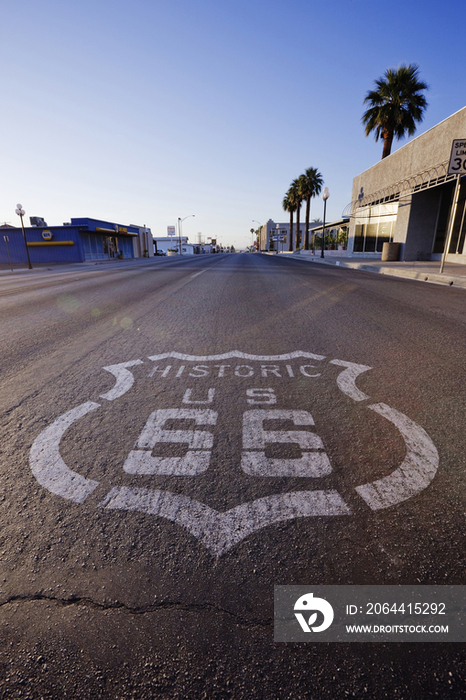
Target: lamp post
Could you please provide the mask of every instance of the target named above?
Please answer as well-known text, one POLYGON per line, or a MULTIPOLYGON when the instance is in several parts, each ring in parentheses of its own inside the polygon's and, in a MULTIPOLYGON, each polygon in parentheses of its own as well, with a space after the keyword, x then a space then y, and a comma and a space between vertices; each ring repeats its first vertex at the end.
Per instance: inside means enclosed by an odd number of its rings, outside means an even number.
POLYGON ((322 196, 323 201, 324 199, 324 207, 323 222, 322 241, 321 254, 321 258, 324 258, 325 236, 325 228, 326 206, 326 202, 330 195, 328 187, 325 187, 322 196))
POLYGON ((25 210, 23 209, 21 204, 17 204, 17 209, 16 207, 15 213, 20 216, 23 235, 25 244, 28 263, 28 265, 29 269, 33 269, 31 263, 29 254, 28 247, 25 230, 24 228, 23 217, 25 213, 25 210))
POLYGON ((179 249, 180 255, 182 255, 181 240, 181 225, 184 220, 191 217, 193 217, 196 215, 189 215, 181 219, 182 218, 178 217, 178 223, 179 243, 179 249))

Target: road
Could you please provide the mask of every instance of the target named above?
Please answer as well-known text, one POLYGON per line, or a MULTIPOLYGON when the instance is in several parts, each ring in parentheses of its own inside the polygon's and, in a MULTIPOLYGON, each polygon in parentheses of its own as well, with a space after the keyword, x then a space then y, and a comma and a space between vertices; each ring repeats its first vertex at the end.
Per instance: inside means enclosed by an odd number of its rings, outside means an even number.
POLYGON ((151 261, 144 265, 6 277, 0 279, 1 439, 0 554, 0 688, 3 698, 267 698, 287 699, 464 697, 466 672, 464 644, 437 643, 274 643, 273 585, 465 584, 465 496, 465 291, 263 255, 237 254, 151 261), (400 481, 395 477, 410 455, 422 465, 400 481))

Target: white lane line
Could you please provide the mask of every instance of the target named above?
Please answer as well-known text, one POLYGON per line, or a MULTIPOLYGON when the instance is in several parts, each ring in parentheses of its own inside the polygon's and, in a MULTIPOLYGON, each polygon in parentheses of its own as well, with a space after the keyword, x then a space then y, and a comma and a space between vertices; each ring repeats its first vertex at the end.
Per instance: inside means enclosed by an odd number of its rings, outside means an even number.
POLYGON ((203 270, 201 270, 201 271, 194 274, 189 277, 192 279, 202 274, 208 270, 205 269, 203 270))
POLYGON ((385 404, 381 403, 367 407, 381 415, 396 426, 401 433, 406 444, 407 452, 406 456, 399 468, 384 478, 356 487, 356 490, 359 494, 373 510, 389 507, 408 499, 425 489, 431 482, 435 475, 439 464, 439 457, 436 447, 424 429, 405 415, 391 408, 385 404))
POLYGON ((329 363, 347 368, 337 376, 337 384, 341 391, 357 402, 370 398, 369 396, 358 389, 355 383, 356 378, 362 373, 371 369, 371 367, 349 362, 338 360, 331 360, 329 363))
POLYGON ((99 396, 99 398, 103 398, 111 401, 124 395, 132 386, 134 382, 134 375, 125 368, 143 364, 143 360, 128 361, 130 362, 121 363, 104 367, 102 368, 114 375, 116 379, 116 383, 111 390, 99 396))
POLYGON ((78 503, 83 502, 94 490, 98 486, 99 482, 88 479, 69 469, 61 457, 59 451, 59 445, 63 434, 72 423, 99 407, 101 405, 93 402, 86 402, 62 415, 40 434, 33 443, 30 453, 30 465, 32 472, 39 483, 45 488, 55 494, 78 503))
MULTIPOLYGON (((230 352, 221 354, 202 356, 183 354, 176 352, 170 352, 157 355, 149 356, 150 361, 156 361, 172 357, 173 358, 188 361, 216 361, 228 359, 236 357, 236 358, 262 361, 285 360, 289 360, 301 357, 319 360, 324 360, 325 356, 315 354, 311 353, 298 351, 279 355, 259 355, 249 354, 234 350, 230 352)), ((337 363, 340 361, 334 361, 337 363)))
POLYGON ((266 497, 238 506, 224 513, 219 512, 200 502, 183 495, 141 488, 114 487, 99 505, 105 508, 137 511, 163 517, 185 528, 205 546, 213 555, 220 556, 249 535, 262 528, 272 524, 300 517, 347 515, 352 513, 337 491, 300 491, 266 497))

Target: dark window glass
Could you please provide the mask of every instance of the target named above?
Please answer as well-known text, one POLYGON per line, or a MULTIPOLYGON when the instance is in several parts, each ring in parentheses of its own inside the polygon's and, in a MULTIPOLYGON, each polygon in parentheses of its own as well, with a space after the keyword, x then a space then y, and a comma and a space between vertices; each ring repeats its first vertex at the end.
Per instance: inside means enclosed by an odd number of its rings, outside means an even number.
POLYGON ((353 252, 363 252, 364 242, 364 224, 360 224, 355 226, 355 232, 353 252))
POLYGON ((461 231, 464 225, 464 216, 466 193, 466 178, 461 183, 459 196, 455 218, 450 246, 449 253, 461 253, 463 248, 464 240, 464 235, 461 231))
POLYGON ((368 224, 366 227, 365 237, 365 241, 364 252, 375 252, 376 245, 377 231, 377 224, 368 224))
POLYGON ((450 182, 442 187, 440 207, 436 233, 433 251, 433 253, 443 253, 446 239, 449 216, 453 197, 455 182, 450 182))
MULTIPOLYGON (((461 230, 458 248, 458 253, 463 255, 463 251, 466 234, 466 198, 463 196, 462 217, 460 226, 461 230)), ((462 184, 462 187, 465 191, 466 196, 466 182, 462 184)))
POLYGON ((391 241, 394 223, 393 221, 385 221, 379 224, 377 240, 377 244, 376 248, 377 252, 382 252, 383 247, 383 243, 391 241))

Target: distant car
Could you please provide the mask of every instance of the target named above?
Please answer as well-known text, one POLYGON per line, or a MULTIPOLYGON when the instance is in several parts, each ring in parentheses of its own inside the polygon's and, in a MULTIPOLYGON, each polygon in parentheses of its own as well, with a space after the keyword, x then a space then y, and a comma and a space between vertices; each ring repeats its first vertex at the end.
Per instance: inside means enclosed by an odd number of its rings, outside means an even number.
POLYGON ((154 254, 154 256, 166 256, 166 252, 161 250, 157 250, 154 254))

